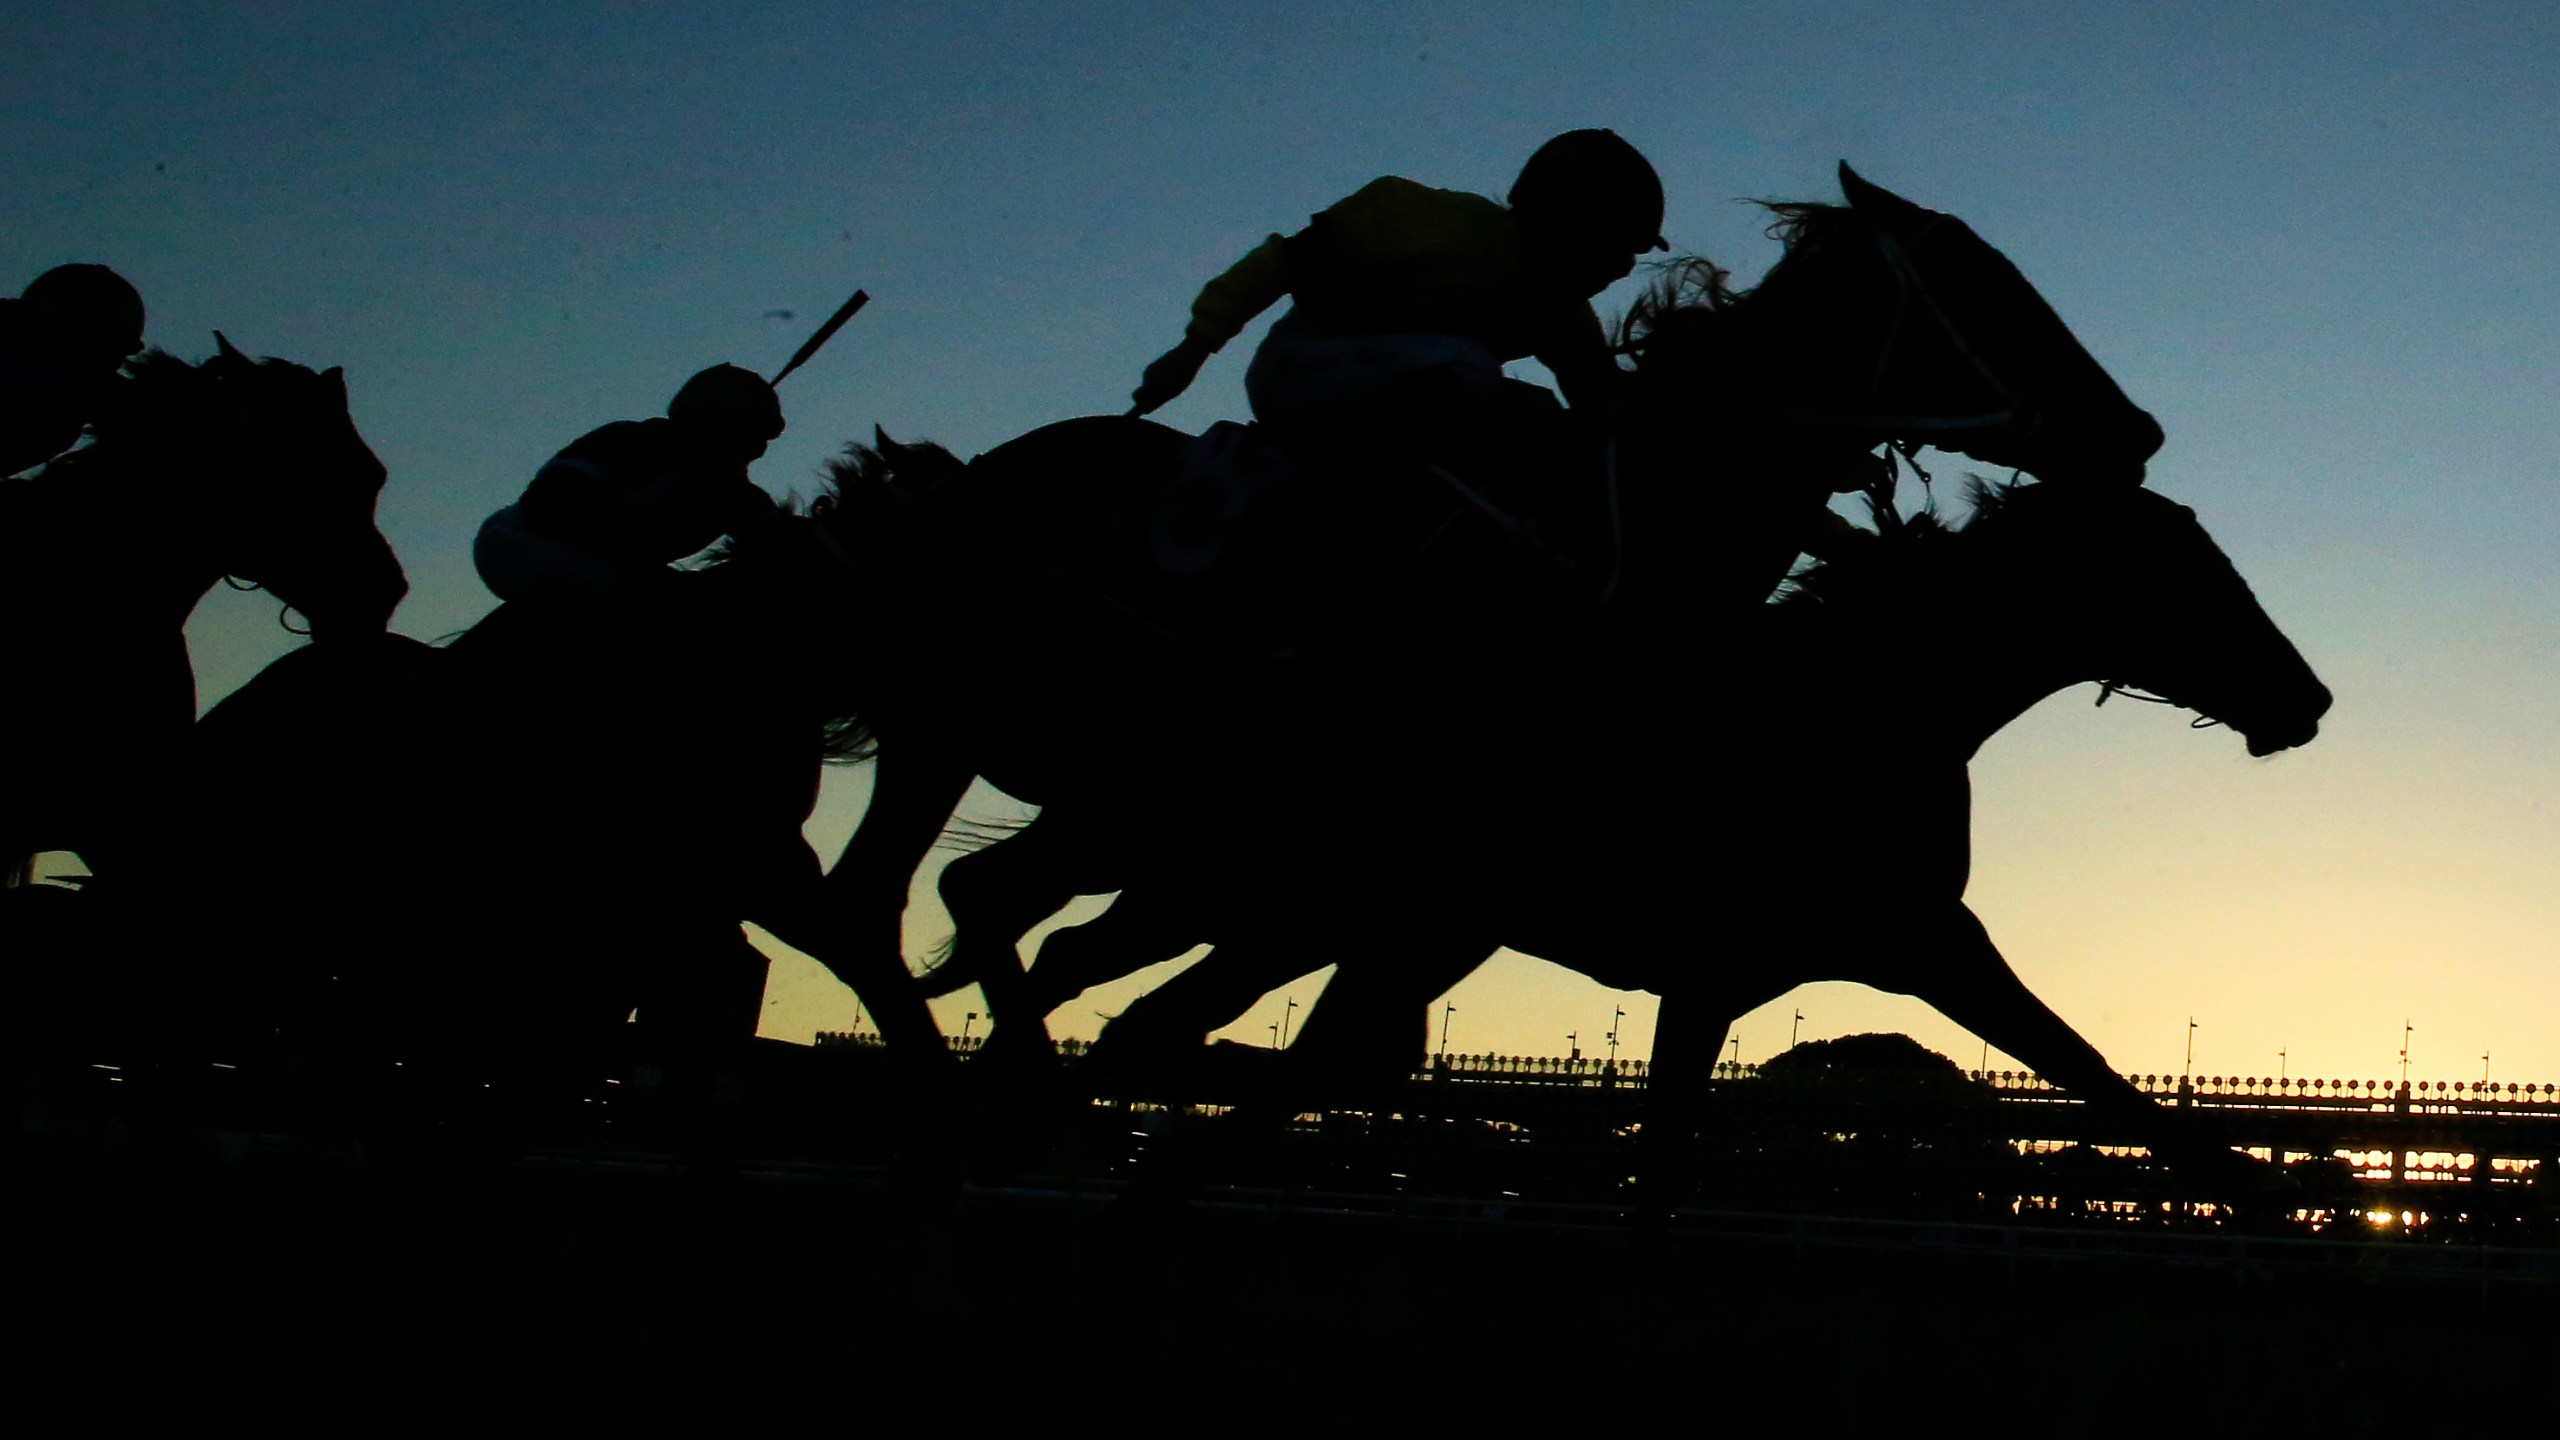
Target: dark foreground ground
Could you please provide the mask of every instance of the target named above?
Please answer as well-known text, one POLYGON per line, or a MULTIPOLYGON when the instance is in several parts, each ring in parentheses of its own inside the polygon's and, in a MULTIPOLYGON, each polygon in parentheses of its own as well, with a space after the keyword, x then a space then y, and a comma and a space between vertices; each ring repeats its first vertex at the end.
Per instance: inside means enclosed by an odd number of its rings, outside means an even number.
POLYGON ((89 1163, 24 1167, 14 1176, 5 1416, 16 1433, 638 1434, 975 1429, 1012 1422, 1170 1434, 1395 1420, 1397 1430, 1540 1429, 1559 1398, 1591 1427, 1759 1428, 1751 1417, 1977 1419, 2039 1431, 2278 1420, 2305 1433, 2370 1433, 2398 1415, 2468 1416, 2503 1394, 2547 1422, 2560 1321, 2560 1253, 1696 1213, 1664 1240, 1639 1244, 1604 1210, 1219 1191, 1158 1222, 1131 1223, 1102 1190, 968 1189, 951 1208, 922 1212, 859 1168, 773 1165, 707 1190, 643 1161, 559 1154, 462 1181, 384 1183, 352 1170, 269 1157, 210 1172, 89 1163))

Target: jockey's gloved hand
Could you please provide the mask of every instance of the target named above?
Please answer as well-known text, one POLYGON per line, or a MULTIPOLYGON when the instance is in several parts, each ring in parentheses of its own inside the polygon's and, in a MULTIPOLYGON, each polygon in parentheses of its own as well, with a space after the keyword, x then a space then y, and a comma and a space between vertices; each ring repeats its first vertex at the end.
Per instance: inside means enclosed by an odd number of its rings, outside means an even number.
POLYGON ((1190 385, 1214 350, 1210 347, 1187 336, 1182 342, 1149 365, 1143 373, 1141 383, 1132 393, 1131 416, 1148 414, 1179 395, 1190 385))

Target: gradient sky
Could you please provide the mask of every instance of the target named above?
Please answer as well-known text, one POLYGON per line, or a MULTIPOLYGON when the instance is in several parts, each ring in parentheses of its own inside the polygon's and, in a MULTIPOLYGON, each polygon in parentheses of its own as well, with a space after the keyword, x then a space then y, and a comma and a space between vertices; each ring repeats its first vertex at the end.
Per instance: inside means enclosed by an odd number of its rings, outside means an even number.
MULTIPOLYGON (((2387 1076, 2408 1021, 2421 1076, 2560 1082, 2560 566, 2560 406, 2560 9, 2523 5, 1473 4, 1227 4, 271 6, 12 5, 0 18, 1 285, 74 258, 114 264, 144 290, 155 342, 201 357, 218 325, 248 351, 347 367, 358 422, 392 472, 381 515, 416 587, 397 624, 420 637, 457 630, 491 606, 468 565, 469 536, 563 442, 603 421, 655 413, 685 374, 723 358, 769 371, 856 284, 875 304, 785 391, 793 426, 757 472, 772 490, 807 489, 822 458, 875 424, 972 453, 1051 419, 1120 407, 1143 364, 1175 340, 1197 286, 1255 243, 1384 172, 1496 195, 1546 135, 1605 123, 1643 147, 1666 178, 1671 239, 1754 275, 1774 256, 1743 196, 1828 196, 1834 161, 1969 222, 2017 262, 2169 436, 2151 483, 2193 506, 2339 697, 2320 741, 2267 763, 2163 710, 2061 695, 1994 740, 1977 763, 1975 906, 2029 984, 2128 1071, 2178 1070, 2193 1015, 2197 1073, 2387 1076)), ((1454 994, 1453 1048, 1521 1053, 1600 1049, 1618 997, 1536 961, 1506 956, 1454 994)), ((1914 1004, 1821 985, 1742 1022, 1744 1060, 1783 1049, 1796 1008, 1807 1038, 1902 1028, 1970 1065, 1977 1042, 1914 1004)), ((216 591, 190 632, 208 705, 288 645, 264 599, 216 591)), ((803 961, 785 960, 768 995, 769 1034, 850 1025, 852 999, 803 961)), ((1245 414, 1240 377, 1257 328, 1163 416, 1186 428, 1245 414)), ((830 853, 859 811, 865 779, 838 775, 810 833, 830 853)), ((1921 617, 1914 638, 1956 643, 1985 616, 1921 617)), ((1645 1054, 1654 1002, 1631 998, 1624 1039, 1645 1054)), ((1061 1034, 1091 1034, 1106 994, 1060 1014, 1061 1034)), ((1264 1040, 1282 997, 1230 1033, 1264 1040)))

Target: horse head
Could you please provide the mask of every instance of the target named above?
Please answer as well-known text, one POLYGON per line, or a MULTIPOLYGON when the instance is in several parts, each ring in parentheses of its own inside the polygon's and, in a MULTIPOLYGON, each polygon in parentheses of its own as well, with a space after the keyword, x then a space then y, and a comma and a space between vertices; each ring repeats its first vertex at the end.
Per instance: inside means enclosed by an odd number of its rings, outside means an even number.
POLYGON ((1634 376, 1619 414, 1609 500, 1616 568, 1641 603, 1708 619, 1765 598, 1815 536, 1820 513, 1833 493, 1865 488, 1878 477, 1877 447, 1932 445, 2078 488, 2137 487, 2163 436, 2156 421, 2132 404, 2016 268, 1957 218, 1923 209, 1864 181, 1842 167, 1849 204, 1770 204, 1785 252, 1756 286, 1736 293, 1709 261, 1678 261, 1621 324, 1622 348, 1636 359, 1634 376), (1698 485, 1701 464, 1716 467, 1725 483, 1698 485))
POLYGON ((314 633, 379 633, 408 589, 405 575, 374 522, 375 505, 387 471, 354 427, 342 369, 313 370, 279 359, 251 360, 217 331, 217 354, 197 369, 207 400, 201 415, 216 457, 206 540, 218 547, 222 572, 266 588, 312 622, 314 633))
POLYGON ((1724 271, 1700 260, 1677 263, 1622 324, 1623 341, 1663 410, 1689 424, 1709 415, 1728 438, 1745 429, 1796 453, 1823 446, 1854 454, 1887 443, 1926 444, 2050 479, 2138 485, 2163 436, 2157 421, 2132 403, 2015 266, 1955 216, 1927 210, 1867 182, 1843 164, 1839 176, 1849 204, 1776 203, 1769 206, 1786 252, 1756 287, 1737 293, 1724 288, 1724 271))
POLYGON ((2056 627, 2073 670, 2065 683, 2096 678, 2111 693, 2143 691, 2237 730, 2253 756, 2269 755, 2313 740, 2333 698, 2188 508, 2148 490, 2039 486, 1985 487, 1969 536, 1998 555, 1991 566, 2022 624, 2056 627))
POLYGON ((1838 175, 1850 207, 1893 286, 1896 301, 1875 362, 1873 391, 1896 423, 1891 439, 1921 442, 2052 480, 2140 484, 2146 462, 2164 441, 2160 425, 2128 398, 2015 266, 1957 217, 1923 208, 1866 181, 1843 162, 1838 175), (1893 404, 1897 390, 1916 404, 1893 404))

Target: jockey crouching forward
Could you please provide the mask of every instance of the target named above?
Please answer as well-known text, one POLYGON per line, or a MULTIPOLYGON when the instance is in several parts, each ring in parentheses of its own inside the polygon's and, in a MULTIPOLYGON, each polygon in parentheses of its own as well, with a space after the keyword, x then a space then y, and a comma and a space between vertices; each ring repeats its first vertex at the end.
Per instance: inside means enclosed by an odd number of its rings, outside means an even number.
POLYGON ((15 475, 54 458, 77 443, 83 430, 111 404, 121 364, 143 347, 145 311, 137 290, 113 270, 94 264, 69 264, 45 271, 17 299, 0 299, 0 475, 15 475))
POLYGON ((637 696, 666 677, 717 673, 719 637, 692 622, 701 615, 672 563, 776 520, 781 510, 746 474, 785 425, 769 382, 744 369, 722 364, 693 375, 669 402, 664 418, 609 423, 573 441, 542 466, 517 502, 491 515, 477 534, 472 557, 483 582, 505 605, 465 633, 450 651, 462 668, 464 774, 459 791, 475 809, 501 805, 530 845, 560 864, 588 864, 582 883, 605 883, 577 826, 621 800, 613 787, 648 756, 615 749, 630 737, 594 727, 598 695, 637 696), (583 753, 596 763, 564 773, 554 756, 583 753))
POLYGON ((668 572, 667 566, 775 516, 778 507, 747 477, 747 468, 786 427, 769 382, 739 366, 719 365, 694 375, 675 395, 664 418, 610 423, 574 441, 543 466, 517 503, 500 509, 483 524, 474 545, 474 562, 487 588, 509 603, 597 607, 646 596, 668 572))
POLYGON ((1394 460, 1438 462, 1479 484, 1516 464, 1524 440, 1540 451, 1559 429, 1550 397, 1502 376, 1504 362, 1533 355, 1553 372, 1569 404, 1594 413, 1604 406, 1618 370, 1590 301, 1649 250, 1662 249, 1663 191, 1651 164, 1612 131, 1583 129, 1551 139, 1530 158, 1503 204, 1486 197, 1383 177, 1319 214, 1295 236, 1274 235, 1202 290, 1182 343, 1150 365, 1133 396, 1135 414, 1149 413, 1185 390, 1206 359, 1284 295, 1296 302, 1265 338, 1245 378, 1254 414, 1284 446, 1308 455, 1364 448, 1394 460))

